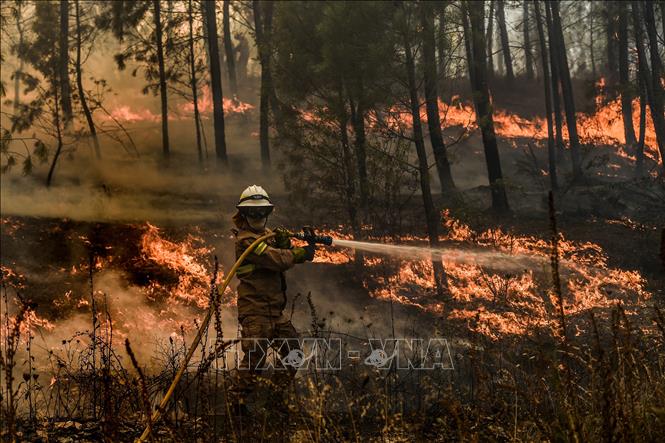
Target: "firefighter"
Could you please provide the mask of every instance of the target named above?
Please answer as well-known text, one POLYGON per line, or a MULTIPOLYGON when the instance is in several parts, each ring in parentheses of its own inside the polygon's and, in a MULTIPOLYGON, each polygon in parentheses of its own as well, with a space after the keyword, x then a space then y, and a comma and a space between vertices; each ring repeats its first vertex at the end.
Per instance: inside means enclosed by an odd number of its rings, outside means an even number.
MULTIPOLYGON (((236 274, 240 281, 238 288, 238 320, 241 327, 243 357, 238 371, 239 379, 233 391, 236 410, 239 414, 246 413, 245 400, 254 389, 261 372, 257 367, 262 365, 261 357, 270 345, 284 358, 294 349, 299 349, 298 334, 291 322, 283 313, 286 303, 286 285, 284 272, 297 264, 314 260, 315 247, 311 245, 300 247, 292 247, 289 232, 282 228, 276 228, 275 237, 259 244, 240 266, 236 274)), ((236 227, 233 231, 236 238, 235 249, 237 259, 257 238, 274 231, 266 227, 267 220, 274 207, 266 191, 261 186, 253 185, 245 189, 241 194, 233 220, 236 227)), ((275 399, 279 399, 294 377, 297 369, 292 366, 281 366, 271 381, 273 386, 277 388, 275 399)))

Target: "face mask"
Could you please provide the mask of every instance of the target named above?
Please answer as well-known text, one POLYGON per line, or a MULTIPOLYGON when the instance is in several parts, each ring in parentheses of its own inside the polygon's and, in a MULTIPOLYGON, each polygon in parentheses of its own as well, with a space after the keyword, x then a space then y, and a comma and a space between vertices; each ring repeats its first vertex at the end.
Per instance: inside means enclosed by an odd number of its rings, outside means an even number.
POLYGON ((267 222, 267 217, 261 218, 254 218, 246 217, 248 224, 252 230, 256 231, 260 231, 264 230, 267 222))

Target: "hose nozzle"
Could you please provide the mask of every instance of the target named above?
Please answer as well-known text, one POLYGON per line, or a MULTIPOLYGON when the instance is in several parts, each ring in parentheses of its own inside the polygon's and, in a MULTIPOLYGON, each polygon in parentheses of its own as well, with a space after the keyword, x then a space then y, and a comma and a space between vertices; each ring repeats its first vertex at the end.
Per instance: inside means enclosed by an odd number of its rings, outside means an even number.
POLYGON ((330 236, 321 236, 317 235, 315 231, 312 227, 308 226, 304 226, 302 232, 296 233, 292 237, 305 241, 311 245, 320 244, 328 246, 331 246, 333 242, 333 238, 330 236))

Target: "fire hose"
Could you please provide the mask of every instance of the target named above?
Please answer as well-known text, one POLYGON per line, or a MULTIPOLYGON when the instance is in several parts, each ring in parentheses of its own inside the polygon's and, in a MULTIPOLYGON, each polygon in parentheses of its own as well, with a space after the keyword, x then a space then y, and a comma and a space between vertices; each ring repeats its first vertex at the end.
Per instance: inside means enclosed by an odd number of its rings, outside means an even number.
MULTIPOLYGON (((218 288, 215 298, 211 304, 193 342, 191 344, 188 350, 182 365, 176 374, 168 390, 159 405, 154 412, 143 433, 136 441, 143 442, 150 436, 153 425, 158 422, 185 371, 209 324, 213 314, 219 304, 222 295, 240 266, 248 255, 262 242, 275 236, 275 233, 269 233, 258 238, 246 249, 236 261, 218 288)), ((332 238, 328 236, 318 236, 311 227, 305 226, 302 233, 289 233, 289 236, 306 241, 312 245, 317 244, 332 245, 332 238)))

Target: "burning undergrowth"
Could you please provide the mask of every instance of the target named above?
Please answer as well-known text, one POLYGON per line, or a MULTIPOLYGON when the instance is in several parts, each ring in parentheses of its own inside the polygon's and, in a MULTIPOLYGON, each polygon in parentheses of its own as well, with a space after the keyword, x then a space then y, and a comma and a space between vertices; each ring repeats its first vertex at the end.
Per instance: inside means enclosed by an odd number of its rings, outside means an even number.
POLYGON ((210 248, 196 232, 181 234, 179 239, 167 239, 162 231, 152 224, 91 224, 63 220, 23 219, 5 218, 3 232, 3 285, 14 290, 37 307, 32 314, 39 320, 32 323, 48 332, 57 328, 75 331, 79 328, 84 329, 93 305, 101 306, 105 304, 117 333, 121 336, 138 331, 154 339, 194 327, 191 318, 208 306, 212 256, 210 248), (41 239, 41 243, 25 251, 24 241, 29 238, 41 239), (25 259, 33 252, 38 259, 25 259))
MULTIPOLYGON (((431 259, 395 258, 383 255, 371 254, 364 257, 365 276, 362 283, 372 297, 412 306, 435 315, 445 314, 448 318, 464 322, 469 329, 493 339, 536 333, 539 329, 551 327, 556 301, 552 292, 550 263, 551 245, 549 241, 535 236, 515 235, 498 228, 477 232, 444 211, 446 234, 440 238, 443 244, 454 244, 456 248, 442 249, 441 254, 447 276, 447 289, 451 300, 442 301, 437 299, 431 259), (480 251, 498 253, 521 258, 522 269, 512 265, 508 268, 498 259, 494 265, 473 263, 480 251)), ((593 310, 608 310, 619 303, 628 306, 628 312, 634 314, 653 296, 646 288, 646 282, 639 271, 615 268, 608 265, 608 257, 601 246, 592 242, 578 242, 566 239, 561 233, 558 244, 563 282, 564 312, 574 318, 583 318, 585 314, 593 310)), ((340 264, 353 261, 352 251, 329 252, 317 261, 340 264)), ((423 238, 410 237, 402 240, 408 243, 425 246, 428 242, 423 238)), ((376 242, 390 242, 384 238, 371 238, 376 242)), ((340 235, 335 232, 329 233, 335 237, 340 235)))
MULTIPOLYGON (((13 383, 25 398, 20 404, 51 417, 74 417, 74 421, 56 421, 36 430, 47 436, 70 431, 74 434, 114 435, 118 440, 130 440, 140 434, 147 416, 139 398, 156 403, 182 360, 185 344, 191 342, 192 330, 208 305, 215 237, 203 228, 158 227, 152 224, 93 224, 59 220, 4 218, 3 223, 3 291, 5 303, 13 294, 20 295, 19 310, 3 311, 2 337, 12 336, 12 362, 20 362, 26 352, 36 358, 20 383, 20 368, 13 383), (144 368, 140 376, 135 376, 120 345, 127 339, 126 350, 134 349, 135 368, 144 368), (27 238, 42 239, 35 249, 24 251, 27 238), (48 287, 39 282, 40 272, 48 273, 48 287), (42 359, 36 350, 45 347, 49 354, 42 359)), ((423 416, 447 416, 446 404, 454 404, 466 426, 476 419, 464 403, 467 394, 476 400, 493 392, 495 409, 486 417, 503 418, 502 396, 513 402, 520 384, 520 411, 530 407, 546 415, 548 407, 526 392, 548 390, 562 373, 529 379, 519 364, 508 363, 499 343, 519 342, 513 357, 522 352, 537 375, 540 367, 555 368, 565 364, 546 352, 527 350, 529 343, 557 328, 558 319, 552 317, 556 300, 550 289, 549 266, 550 242, 544 237, 511 234, 503 229, 476 229, 444 213, 446 233, 440 240, 455 250, 531 257, 536 266, 508 272, 500 266, 486 266, 444 257, 451 301, 437 300, 430 259, 386 256, 367 252, 357 255, 345 248, 322 249, 311 271, 327 273, 334 264, 349 274, 357 258, 363 258, 362 284, 374 303, 390 303, 415 312, 422 321, 443 316, 454 328, 447 331, 459 337, 474 337, 463 353, 455 355, 455 392, 440 404, 418 393, 450 390, 448 370, 441 381, 431 374, 416 383, 413 378, 396 378, 391 382, 417 394, 406 394, 393 386, 391 396, 405 396, 403 401, 423 401, 427 409, 423 416), (468 393, 469 371, 486 371, 482 383, 474 380, 468 393), (502 368, 503 372, 495 373, 497 360, 502 368)), ((559 239, 565 315, 573 337, 587 339, 589 322, 581 319, 592 311, 598 321, 617 304, 622 303, 611 319, 615 335, 632 325, 642 326, 632 316, 652 297, 640 272, 611 267, 606 251, 597 243, 572 241, 562 234, 559 239)), ((302 419, 317 421, 311 405, 330 403, 330 409, 319 413, 329 419, 339 418, 334 399, 353 398, 342 410, 371 412, 356 417, 363 427, 384 420, 375 406, 390 408, 390 401, 379 394, 390 373, 365 372, 352 366, 343 376, 358 379, 341 388, 332 376, 306 372, 300 376, 298 398, 289 400, 302 419)), ((219 407, 224 395, 225 371, 210 370, 219 341, 210 335, 176 395, 176 406, 156 434, 168 438, 164 432, 174 426, 183 435, 231 432, 229 427, 218 428, 195 418, 219 407)), ((423 238, 407 236, 397 239, 403 245, 425 245, 423 238)), ((234 304, 233 292, 229 290, 222 301, 226 307, 234 304)), ((598 347, 606 346, 607 332, 601 331, 598 347)), ((607 364, 583 354, 594 366, 607 364)), ((613 366, 599 366, 613 377, 613 366)), ((348 240, 337 229, 328 233, 348 240)), ((388 242, 388 238, 368 238, 373 242, 388 242)), ((235 331, 223 331, 224 337, 235 337, 235 331)), ((316 312, 312 309, 312 325, 317 321, 316 312)), ((214 324, 230 323, 227 317, 214 324)), ((549 393, 559 399, 561 391, 549 393)), ((223 266, 216 279, 223 277, 223 266)), ((589 401, 601 401, 594 395, 589 401)))
MULTIPOLYGON (((100 224, 92 225, 67 221, 46 224, 38 222, 42 234, 31 232, 36 221, 5 218, 3 240, 12 256, 13 242, 31 235, 56 235, 55 244, 42 246, 42 256, 58 266, 49 264, 49 285, 44 287, 39 277, 40 264, 20 261, 3 264, 3 282, 22 292, 25 298, 36 302, 43 326, 53 327, 52 322, 66 321, 70 315, 88 311, 95 298, 110 296, 114 320, 120 332, 129 332, 139 326, 147 333, 154 331, 175 333, 182 327, 193 328, 191 319, 209 305, 213 248, 199 228, 188 230, 163 230, 150 223, 123 225, 100 224), (61 241, 66 241, 68 252, 63 254, 61 241), (43 290, 52 300, 45 304, 43 290)), ((444 314, 451 320, 460 322, 470 330, 493 339, 521 335, 550 326, 555 301, 551 289, 549 257, 550 242, 540 237, 511 234, 499 228, 476 231, 445 212, 444 219, 446 234, 440 238, 446 248, 441 251, 447 277, 448 301, 437 299, 431 260, 420 257, 394 257, 369 252, 359 256, 363 261, 362 284, 372 298, 412 307, 435 316, 444 314), (503 254, 508 259, 518 256, 519 261, 509 267, 475 260, 484 253, 503 254)), ((611 267, 601 246, 595 243, 570 241, 562 233, 559 243, 565 314, 580 317, 594 309, 607 309, 619 303, 626 305, 629 313, 635 313, 631 307, 642 305, 652 297, 639 271, 611 267)), ((356 257, 352 250, 344 248, 320 249, 315 262, 321 266, 338 265, 351 266, 356 257)), ((405 245, 426 246, 426 239, 410 236, 398 240, 405 245)), ((228 288, 222 300, 224 306, 235 305, 234 291, 228 288)), ((327 232, 337 238, 349 238, 336 230, 327 232)), ((374 243, 390 242, 385 238, 369 238, 374 243)), ((223 266, 217 276, 217 283, 225 276, 223 266)))

